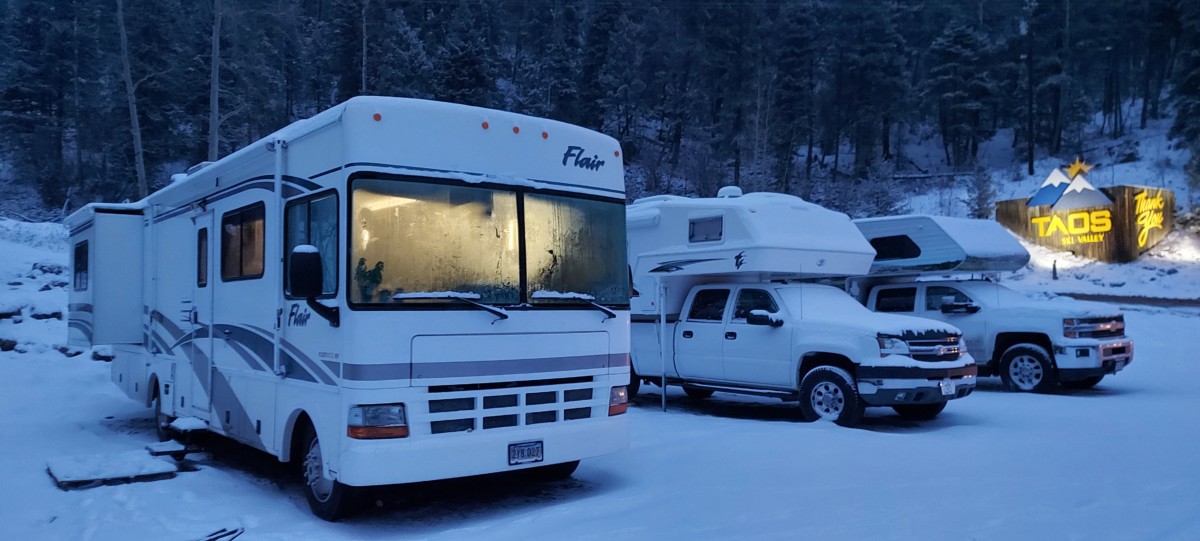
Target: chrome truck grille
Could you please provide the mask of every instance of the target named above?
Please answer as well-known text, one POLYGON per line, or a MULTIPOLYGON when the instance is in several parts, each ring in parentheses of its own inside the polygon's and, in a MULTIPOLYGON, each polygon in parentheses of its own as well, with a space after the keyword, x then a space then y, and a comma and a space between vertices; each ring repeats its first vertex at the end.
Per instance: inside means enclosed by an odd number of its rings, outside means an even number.
POLYGON ((907 343, 910 350, 910 355, 913 359, 921 361, 934 362, 954 361, 960 359, 962 350, 959 336, 947 336, 942 338, 932 339, 909 340, 907 343))
POLYGON ((592 376, 557 379, 430 387, 427 413, 424 424, 431 435, 485 430, 587 419, 601 414, 592 412, 594 408, 608 408, 608 389, 595 389, 592 376))
POLYGON ((1113 317, 1087 318, 1074 318, 1064 320, 1064 335, 1069 338, 1104 338, 1124 336, 1125 332, 1125 323, 1123 315, 1113 317))

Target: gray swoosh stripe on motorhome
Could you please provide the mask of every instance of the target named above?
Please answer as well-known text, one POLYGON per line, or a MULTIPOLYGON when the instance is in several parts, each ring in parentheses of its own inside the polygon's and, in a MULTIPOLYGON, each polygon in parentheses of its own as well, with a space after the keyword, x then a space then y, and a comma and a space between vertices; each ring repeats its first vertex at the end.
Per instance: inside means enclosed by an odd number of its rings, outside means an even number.
MULTIPOLYGON (((155 217, 154 223, 180 215, 190 210, 193 204, 202 200, 211 203, 251 189, 263 189, 269 191, 274 191, 274 177, 270 175, 263 175, 244 180, 231 186, 206 197, 197 199, 169 210, 155 217), (271 182, 260 182, 268 179, 271 182)), ((283 194, 285 198, 290 197, 319 188, 318 184, 302 178, 284 175, 283 180, 283 194)))
MULTIPOLYGON (((281 356, 287 368, 285 377, 290 376, 294 371, 290 369, 293 365, 308 372, 308 377, 302 379, 315 382, 318 378, 322 384, 335 385, 336 370, 331 373, 325 372, 319 364, 315 362, 294 345, 285 340, 281 340, 282 349, 281 356)), ((246 325, 246 327, 255 331, 273 342, 273 336, 271 332, 263 328, 252 325, 246 325)), ((264 356, 264 361, 269 365, 273 365, 273 359, 268 360, 264 356)))
POLYGON ((227 343, 230 348, 244 361, 249 368, 256 371, 265 371, 254 353, 251 352, 245 345, 234 340, 228 340, 227 343))
POLYGON ((629 353, 622 353, 620 354, 609 354, 609 367, 618 367, 629 366, 629 353))
POLYGON ((609 367, 609 355, 593 355, 528 359, 519 359, 423 363, 414 363, 412 369, 412 379, 495 376, 530 373, 601 369, 609 367))
POLYGON ((410 365, 406 363, 368 364, 362 364, 342 363, 341 367, 342 379, 354 381, 375 381, 405 379, 409 379, 410 373, 410 365))

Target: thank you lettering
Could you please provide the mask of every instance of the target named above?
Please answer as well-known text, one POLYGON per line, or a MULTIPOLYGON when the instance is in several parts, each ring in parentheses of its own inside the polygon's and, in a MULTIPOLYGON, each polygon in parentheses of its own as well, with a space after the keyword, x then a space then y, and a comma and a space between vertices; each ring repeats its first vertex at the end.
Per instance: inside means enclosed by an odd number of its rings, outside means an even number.
POLYGON ((1149 197, 1149 192, 1144 191, 1135 195, 1136 213, 1136 221, 1138 229, 1138 248, 1145 247, 1151 229, 1162 229, 1164 221, 1163 209, 1165 205, 1163 197, 1161 193, 1154 197, 1149 197))

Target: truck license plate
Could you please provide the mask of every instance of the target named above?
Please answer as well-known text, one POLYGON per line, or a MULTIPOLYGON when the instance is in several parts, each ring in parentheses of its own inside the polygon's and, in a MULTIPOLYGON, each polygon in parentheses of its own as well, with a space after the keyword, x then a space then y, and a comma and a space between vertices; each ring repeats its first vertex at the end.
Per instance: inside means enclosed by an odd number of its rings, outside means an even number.
POLYGON ((946 396, 950 396, 955 394, 955 386, 954 382, 949 379, 945 379, 939 383, 939 387, 942 395, 946 396))
POLYGON ((531 442, 525 442, 509 444, 508 449, 508 461, 509 465, 517 465, 531 463, 542 462, 544 458, 542 441, 533 441, 531 442))

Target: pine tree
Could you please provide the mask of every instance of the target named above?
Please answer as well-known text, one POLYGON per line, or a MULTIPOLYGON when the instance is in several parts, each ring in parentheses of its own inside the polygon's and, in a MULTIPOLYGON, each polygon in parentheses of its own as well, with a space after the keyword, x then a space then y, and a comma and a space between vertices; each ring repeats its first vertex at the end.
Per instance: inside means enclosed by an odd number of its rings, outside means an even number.
POLYGON ((937 118, 947 162, 951 166, 961 168, 973 162, 980 142, 994 134, 993 124, 987 121, 986 116, 992 109, 988 106, 995 91, 983 64, 984 43, 981 36, 962 23, 950 24, 933 44, 930 53, 931 66, 924 96, 937 104, 937 118))

